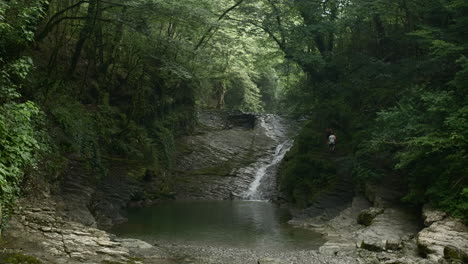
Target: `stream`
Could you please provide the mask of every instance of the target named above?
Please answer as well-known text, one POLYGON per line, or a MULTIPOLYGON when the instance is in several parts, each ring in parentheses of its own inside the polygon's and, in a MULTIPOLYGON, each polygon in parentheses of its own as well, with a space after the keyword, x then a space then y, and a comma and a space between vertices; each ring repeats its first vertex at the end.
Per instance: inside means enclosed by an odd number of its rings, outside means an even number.
MULTIPOLYGON (((301 229, 294 228, 286 223, 292 218, 287 209, 282 208, 270 202, 276 195, 276 175, 279 164, 287 152, 293 145, 290 128, 286 120, 274 115, 262 115, 257 117, 256 125, 252 131, 255 137, 264 137, 268 145, 262 146, 266 151, 251 163, 236 169, 236 176, 230 178, 247 179, 242 181, 235 181, 227 178, 226 183, 239 182, 236 191, 239 194, 235 200, 189 199, 162 202, 149 207, 137 208, 132 208, 127 211, 128 222, 114 227, 112 231, 117 236, 141 239, 154 244, 202 245, 226 248, 244 248, 260 250, 307 250, 316 249, 325 242, 318 233, 301 229)), ((223 184, 222 180, 216 179, 213 183, 207 184, 207 188, 223 184)), ((207 133, 206 137, 215 138, 207 133)))

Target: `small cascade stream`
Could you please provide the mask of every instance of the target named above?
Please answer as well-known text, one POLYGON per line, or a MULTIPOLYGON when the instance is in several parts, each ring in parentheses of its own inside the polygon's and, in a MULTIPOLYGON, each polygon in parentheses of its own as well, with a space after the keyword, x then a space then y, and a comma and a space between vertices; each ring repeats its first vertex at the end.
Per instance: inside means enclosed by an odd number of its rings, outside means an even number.
POLYGON ((276 174, 280 163, 293 144, 293 140, 289 138, 288 127, 284 124, 284 120, 277 116, 273 115, 259 116, 258 126, 262 131, 259 132, 264 134, 273 140, 276 146, 274 152, 260 159, 246 170, 254 172, 254 179, 250 184, 248 190, 243 193, 242 198, 245 200, 267 200, 272 199, 275 194, 276 184, 276 174))
POLYGON ((277 169, 281 161, 292 146, 293 140, 287 140, 280 144, 276 147, 274 155, 270 159, 272 160, 269 162, 261 162, 260 166, 256 170, 254 181, 250 185, 248 191, 243 195, 244 199, 249 200, 264 200, 269 198, 269 195, 266 191, 270 190, 275 188, 276 182, 276 175, 277 169), (261 184, 267 185, 262 188, 261 184), (271 182, 267 182, 268 179, 271 182))

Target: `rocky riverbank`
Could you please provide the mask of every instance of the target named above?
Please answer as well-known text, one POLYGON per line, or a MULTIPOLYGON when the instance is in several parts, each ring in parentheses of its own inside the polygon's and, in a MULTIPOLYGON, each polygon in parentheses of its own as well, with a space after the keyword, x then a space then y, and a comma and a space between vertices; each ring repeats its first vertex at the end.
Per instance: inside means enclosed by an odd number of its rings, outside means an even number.
POLYGON ((295 251, 281 250, 260 250, 241 248, 227 248, 204 245, 192 246, 167 243, 152 245, 140 240, 119 238, 104 231, 62 218, 61 212, 57 211, 57 204, 51 197, 42 199, 24 200, 23 205, 11 219, 2 244, 3 249, 0 253, 0 263, 20 263, 75 264, 81 263, 92 264, 174 264, 178 263, 213 264, 224 263, 228 264, 267 263, 294 263, 298 264, 315 263, 346 264, 360 264, 354 257, 325 255, 313 250, 299 250, 295 251), (1 262, 2 258, 7 260, 9 256, 14 256, 21 262, 1 262))
POLYGON ((213 264, 246 264, 250 263, 273 264, 304 264, 308 263, 351 264, 377 263, 398 264, 466 263, 467 228, 458 221, 428 207, 424 209, 425 224, 429 226, 421 230, 415 214, 396 206, 376 207, 363 197, 355 197, 348 207, 330 219, 325 220, 324 215, 308 219, 292 220, 291 224, 299 228, 311 229, 322 233, 327 242, 317 250, 278 250, 218 247, 210 245, 187 245, 160 242, 154 245, 135 239, 119 238, 104 231, 63 218, 53 198, 49 197, 37 198, 33 200, 24 200, 21 207, 10 221, 5 233, 0 256, 0 263, 16 263, 14 262, 2 262, 2 256, 24 256, 16 253, 27 254, 29 260, 33 259, 41 262, 16 262, 25 263, 76 264, 80 263, 97 264, 174 264, 178 263, 213 264), (422 252, 426 252, 427 258, 423 258, 422 252))
MULTIPOLYGON (((214 247, 210 245, 189 245, 160 242, 155 246, 140 240, 119 238, 95 227, 107 227, 123 220, 120 212, 135 194, 142 190, 138 183, 127 181, 127 168, 118 165, 111 173, 113 177, 105 178, 97 188, 90 181, 87 172, 75 169, 81 167, 78 160, 71 162, 69 172, 60 192, 54 197, 48 192, 33 192, 41 194, 25 198, 16 212, 10 220, 1 244, 0 263, 40 263, 63 264, 67 263, 112 264, 135 264, 139 263, 158 264, 190 263, 203 264, 213 263, 234 264, 298 264, 315 263, 346 264, 381 263, 394 264, 467 263, 468 241, 468 229, 461 222, 429 207, 424 207, 422 213, 412 208, 407 208, 399 202, 403 189, 390 179, 380 185, 366 186, 365 197, 355 196, 347 166, 348 160, 344 157, 336 159, 340 178, 334 189, 318 198, 315 204, 304 211, 298 212, 290 224, 299 228, 310 229, 322 234, 326 241, 318 250, 279 250, 214 247), (30 262, 20 262, 21 255, 30 262), (8 260, 15 258, 16 262, 8 260), (35 256, 28 257, 20 254, 35 256)), ((230 199, 243 195, 254 178, 256 168, 266 162, 266 157, 271 156, 279 142, 287 139, 291 124, 286 125, 285 121, 272 116, 232 115, 205 112, 200 115, 201 125, 196 134, 183 139, 180 143, 175 175, 177 198, 204 199, 230 199)), ((146 185, 159 183, 157 179, 146 185)))
POLYGON ((401 188, 388 180, 378 185, 367 185, 366 197, 355 196, 349 205, 337 215, 330 218, 325 212, 308 218, 303 216, 289 222, 295 226, 308 229, 321 233, 327 241, 319 250, 320 254, 340 256, 351 256, 358 259, 360 263, 416 264, 447 263, 468 263, 467 253, 468 249, 468 229, 461 221, 447 216, 443 213, 427 206, 423 208, 422 214, 413 208, 408 208, 399 202, 403 193, 401 188))
POLYGON ((417 238, 417 242, 418 248, 422 255, 434 261, 440 261, 444 259, 451 259, 459 263, 468 263, 468 227, 459 220, 448 216, 444 213, 425 205, 422 212, 425 228, 418 233, 417 238))
POLYGON ((135 260, 132 256, 131 249, 128 245, 134 245, 141 248, 148 248, 152 246, 142 241, 132 240, 119 240, 104 231, 84 225, 80 223, 65 219, 60 216, 61 212, 57 210, 57 203, 50 197, 45 199, 25 200, 22 201, 22 207, 19 207, 9 222, 4 235, 4 239, 2 245, 4 249, 2 253, 15 253, 19 252, 34 256, 43 263, 65 264, 84 263, 110 263, 115 262, 130 263, 135 260))

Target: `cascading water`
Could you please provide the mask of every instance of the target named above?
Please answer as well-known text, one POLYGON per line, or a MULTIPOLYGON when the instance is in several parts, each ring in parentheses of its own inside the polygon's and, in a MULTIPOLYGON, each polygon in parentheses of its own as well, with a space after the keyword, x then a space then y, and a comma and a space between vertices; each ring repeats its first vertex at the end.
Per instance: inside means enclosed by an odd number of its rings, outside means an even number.
MULTIPOLYGON (((263 181, 267 179, 274 183, 275 177, 276 177, 277 167, 287 152, 292 146, 292 140, 287 140, 282 143, 276 147, 275 152, 272 159, 269 163, 262 164, 262 166, 258 167, 255 176, 254 181, 250 185, 248 190, 245 194, 244 197, 249 200, 262 200, 266 198, 263 192, 259 188, 263 181)), ((273 185, 269 187, 274 187, 273 185)))
MULTIPOLYGON (((264 250, 265 252, 316 249, 324 243, 320 234, 311 231, 294 228, 285 223, 292 218, 287 209, 279 207, 268 201, 276 196, 276 173, 279 165, 284 156, 291 147, 293 142, 290 138, 290 133, 295 131, 295 123, 275 115, 256 115, 256 125, 253 130, 217 130, 214 137, 210 137, 206 142, 217 146, 217 149, 210 145, 210 150, 218 151, 222 147, 237 144, 243 146, 244 155, 249 156, 245 163, 241 163, 227 176, 202 177, 197 175, 197 180, 201 181, 207 178, 216 180, 200 184, 211 193, 216 193, 217 189, 212 187, 219 187, 222 199, 188 200, 165 201, 149 207, 132 208, 128 212, 128 222, 116 227, 113 231, 118 235, 145 240, 151 244, 156 243, 160 245, 181 245, 185 251, 186 246, 197 248, 206 246, 210 248, 217 247, 223 248, 218 252, 225 252, 226 248, 243 248, 257 252, 264 250), (232 194, 229 200, 222 192, 227 190, 232 194), (249 138, 247 143, 237 141, 249 138), (223 134, 227 138, 222 138, 219 134, 223 134), (246 135, 250 137, 242 137, 238 135, 246 135)), ((231 148, 232 152, 243 153, 236 148, 231 148)), ((227 156, 224 151, 225 157, 235 155, 231 153, 227 156)), ((210 153, 207 157, 214 157, 210 153)), ((218 263, 232 263, 223 261, 218 263)))
POLYGON ((268 200, 272 195, 276 186, 276 175, 279 164, 291 147, 292 147, 293 141, 287 138, 286 128, 282 123, 283 120, 276 116, 272 115, 268 115, 259 117, 259 125, 261 128, 263 133, 273 140, 277 145, 274 152, 272 154, 262 158, 257 161, 250 170, 254 172, 254 179, 250 184, 248 190, 243 195, 244 200, 268 200))

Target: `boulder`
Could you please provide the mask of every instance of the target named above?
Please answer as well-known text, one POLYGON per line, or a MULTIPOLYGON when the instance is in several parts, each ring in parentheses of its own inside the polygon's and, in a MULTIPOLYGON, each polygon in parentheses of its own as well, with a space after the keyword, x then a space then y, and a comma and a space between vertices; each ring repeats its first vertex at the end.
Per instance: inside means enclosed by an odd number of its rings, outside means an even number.
POLYGON ((385 250, 386 242, 385 240, 381 240, 377 238, 373 237, 369 237, 367 238, 362 240, 359 246, 360 248, 375 252, 380 252, 385 250))
POLYGON ((441 260, 446 255, 449 257, 458 255, 458 252, 468 252, 468 228, 460 220, 450 217, 444 219, 433 223, 428 227, 419 232, 417 239, 418 248, 421 254, 435 261, 441 260))
POLYGON ((431 207, 432 206, 425 204, 422 210, 422 216, 424 221, 424 225, 428 227, 429 226, 435 222, 443 220, 446 216, 446 213, 435 209, 431 207))
POLYGON ((357 221, 360 224, 366 226, 370 226, 374 218, 378 215, 383 213, 385 209, 381 208, 371 207, 371 208, 361 211, 358 216, 357 221))
POLYGON ((403 243, 416 234, 421 229, 417 223, 419 217, 411 211, 403 208, 398 208, 386 208, 383 212, 379 214, 371 221, 370 225, 356 232, 357 241, 359 241, 358 246, 364 249, 375 252, 390 251, 395 251, 399 250, 403 247, 403 243))
POLYGON ((394 251, 402 249, 403 245, 401 240, 393 240, 389 239, 391 240, 386 240, 385 249, 388 250, 392 250, 394 251))
POLYGON ((465 248, 465 251, 462 250, 456 247, 448 245, 450 246, 444 246, 444 258, 450 260, 460 261, 463 263, 468 263, 468 252, 466 251, 467 249, 465 248))

